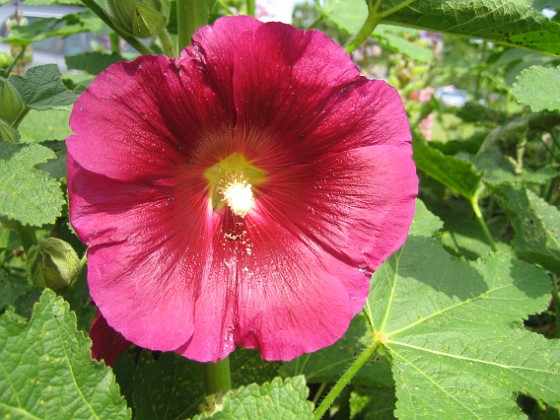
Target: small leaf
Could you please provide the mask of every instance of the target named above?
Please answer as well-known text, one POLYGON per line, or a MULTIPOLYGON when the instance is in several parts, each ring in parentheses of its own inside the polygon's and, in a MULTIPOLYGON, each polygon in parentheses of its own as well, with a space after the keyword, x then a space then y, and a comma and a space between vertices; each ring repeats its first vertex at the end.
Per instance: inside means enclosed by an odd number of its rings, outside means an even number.
POLYGON ((45 162, 56 157, 55 153, 48 148, 35 144, 16 144, 0 143, 0 171, 3 175, 0 179, 0 214, 33 226, 40 226, 54 222, 61 212, 64 201, 60 187, 60 183, 52 178, 47 173, 33 168, 38 164, 45 162))
POLYGON ((313 404, 307 400, 308 392, 303 376, 283 380, 276 378, 270 383, 266 383, 261 386, 254 384, 231 391, 225 394, 220 404, 215 407, 215 411, 208 415, 197 415, 194 420, 211 419, 226 419, 231 420, 244 419, 248 420, 307 419, 312 419, 313 404))
POLYGON ((85 53, 68 56, 65 59, 66 64, 69 69, 81 70, 93 75, 97 75, 113 64, 125 60, 121 55, 116 53, 108 54, 97 52, 87 52, 85 53))
POLYGON ((434 59, 434 54, 430 48, 418 45, 404 38, 402 33, 402 29, 386 25, 379 25, 372 35, 376 38, 380 40, 383 45, 394 51, 398 52, 407 57, 417 62, 426 63, 431 63, 434 59))
POLYGON ((510 93, 522 104, 530 106, 532 111, 536 112, 545 110, 554 111, 560 111, 560 66, 553 68, 548 68, 540 66, 533 66, 520 73, 510 93))
POLYGON ((1 119, 0 120, 0 142, 2 141, 15 143, 16 142, 20 139, 20 135, 18 131, 11 125, 7 122, 1 119))
POLYGON ((77 95, 67 89, 61 81, 61 74, 58 68, 55 64, 47 64, 31 68, 27 70, 24 76, 11 76, 9 79, 18 90, 26 105, 33 109, 42 110, 71 105, 75 102, 77 95))
POLYGON ((438 150, 431 147, 424 141, 417 140, 413 142, 414 152, 414 160, 420 170, 467 199, 472 200, 479 188, 482 175, 476 172, 473 166, 470 162, 450 156, 445 155, 438 150))
POLYGON ((549 204, 530 190, 508 184, 503 184, 496 186, 490 186, 490 190, 500 206, 505 210, 514 228, 516 235, 513 241, 513 245, 518 254, 523 257, 536 262, 556 273, 560 273, 560 213, 557 208, 549 204))
POLYGON ((69 310, 67 303, 47 288, 34 309, 31 321, 27 322, 14 314, 8 313, 0 317, 0 367, 0 416, 15 418, 67 419, 72 418, 125 419, 132 417, 120 394, 111 370, 102 364, 91 360, 90 351, 90 341, 76 329, 76 318, 69 310))

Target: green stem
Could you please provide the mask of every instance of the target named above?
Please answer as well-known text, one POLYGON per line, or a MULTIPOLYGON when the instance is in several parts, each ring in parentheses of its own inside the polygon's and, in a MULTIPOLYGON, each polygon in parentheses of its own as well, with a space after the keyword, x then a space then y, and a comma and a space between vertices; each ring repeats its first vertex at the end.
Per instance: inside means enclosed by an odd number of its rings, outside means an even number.
POLYGON ((492 251, 496 252, 496 246, 491 234, 485 221, 482 215, 478 202, 478 197, 476 194, 470 201, 473 211, 479 223, 488 242, 492 250, 492 251))
POLYGON ((553 299, 555 314, 555 337, 560 339, 560 294, 559 296, 560 291, 558 285, 558 280, 555 274, 551 273, 551 278, 553 286, 553 299))
POLYGON ((397 5, 396 6, 381 13, 377 13, 381 4, 381 0, 377 0, 373 6, 368 1, 368 16, 362 27, 348 42, 344 47, 345 51, 350 54, 364 42, 367 40, 381 20, 407 6, 417 0, 406 0, 402 3, 397 5))
POLYGON ((217 0, 217 2, 220 6, 226 10, 227 15, 235 15, 234 11, 228 6, 224 0, 217 0))
POLYGON ((120 42, 119 35, 115 32, 111 32, 109 35, 110 46, 111 48, 111 52, 114 53, 120 54, 120 42))
POLYGON ((16 65, 18 61, 22 58, 25 52, 26 48, 26 46, 20 46, 21 50, 20 51, 6 71, 5 75, 9 75, 10 73, 16 65))
POLYGON ((118 28, 114 24, 110 18, 100 6, 93 0, 81 0, 84 5, 88 8, 123 39, 140 53, 143 54, 155 55, 155 52, 148 47, 141 43, 138 39, 123 32, 118 28))
POLYGON ((30 249, 33 245, 37 244, 37 238, 34 229, 28 225, 24 225, 17 221, 13 221, 13 225, 19 238, 23 248, 27 255, 30 249))
POLYGON ((256 4, 255 0, 247 0, 246 3, 247 11, 247 15, 254 17, 256 16, 256 4))
POLYGON ((158 35, 162 46, 163 53, 170 57, 175 57, 176 55, 174 49, 173 43, 167 30, 163 29, 158 35))
POLYGON ((208 395, 225 392, 231 389, 231 378, 229 357, 214 363, 207 363, 204 365, 205 387, 207 396, 208 395))
MULTIPOLYGON (((481 64, 478 69, 475 88, 474 96, 475 100, 479 100, 480 98, 480 93, 481 89, 483 68, 481 64)), ((480 55, 480 63, 485 63, 486 57, 487 41, 483 41, 482 49, 480 55)))
POLYGON ((321 396, 326 388, 328 384, 328 382, 322 382, 314 396, 313 400, 312 401, 313 405, 316 406, 321 396))
POLYGON ((29 113, 30 109, 31 108, 26 107, 25 108, 20 114, 17 118, 17 119, 13 124, 13 128, 17 129, 25 116, 29 113))
POLYGON ((209 18, 206 0, 176 0, 177 10, 178 34, 178 51, 182 51, 187 46, 191 44, 191 38, 197 29, 207 24, 209 18))
POLYGON ((361 368, 376 352, 381 346, 381 341, 375 341, 372 345, 368 347, 361 353, 337 382, 325 397, 315 411, 314 416, 314 420, 320 420, 335 400, 361 368))

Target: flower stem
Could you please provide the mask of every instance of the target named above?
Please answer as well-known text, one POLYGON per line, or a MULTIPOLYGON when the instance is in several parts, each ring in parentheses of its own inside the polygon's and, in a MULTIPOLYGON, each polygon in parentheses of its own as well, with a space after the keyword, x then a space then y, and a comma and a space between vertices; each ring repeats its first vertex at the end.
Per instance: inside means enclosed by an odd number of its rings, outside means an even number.
POLYGON ((205 387, 207 396, 208 395, 225 392, 231 389, 231 378, 229 357, 214 363, 207 363, 204 365, 205 387))
POLYGON ((155 52, 148 47, 141 43, 138 39, 123 32, 118 28, 114 24, 110 18, 100 6, 93 0, 81 0, 83 4, 102 20, 106 24, 122 38, 140 53, 145 54, 155 55, 155 52))
POLYGON ((552 293, 552 297, 554 308, 556 321, 555 319, 555 337, 560 339, 560 293, 558 284, 558 280, 555 274, 551 272, 550 276, 552 281, 553 288, 552 293))
POLYGON ((187 46, 191 44, 191 38, 197 29, 207 24, 209 18, 208 13, 208 9, 206 0, 177 0, 177 11, 178 33, 178 52, 182 51, 187 46))
POLYGON ((9 76, 9 75, 16 65, 18 61, 22 58, 25 52, 26 46, 22 46, 21 45, 20 50, 17 55, 14 59, 12 63, 10 65, 6 70, 6 75, 9 76))
POLYGON ((110 46, 111 48, 111 52, 114 53, 120 54, 120 44, 119 35, 115 32, 111 32, 109 35, 110 46))
POLYGON ((368 3, 368 15, 362 27, 348 42, 344 47, 345 51, 350 54, 364 42, 372 33, 381 20, 390 15, 400 10, 416 0, 406 0, 390 9, 378 14, 378 10, 381 4, 381 0, 377 0, 373 6, 369 0, 368 3))
POLYGON ((256 13, 256 4, 255 0, 246 0, 247 14, 248 15, 254 17, 255 17, 256 13))
POLYGON ((163 52, 169 57, 175 57, 176 55, 174 49, 173 43, 171 39, 169 34, 166 29, 163 29, 158 35, 161 43, 163 52))
POLYGON ((471 206, 476 217, 490 246, 492 251, 496 252, 496 246, 491 234, 485 221, 482 215, 478 202, 478 196, 474 195, 470 200, 471 206))
POLYGON ((338 396, 366 362, 372 357, 381 346, 381 342, 376 340, 373 344, 365 349, 350 366, 325 397, 315 411, 314 416, 314 420, 320 420, 338 396))

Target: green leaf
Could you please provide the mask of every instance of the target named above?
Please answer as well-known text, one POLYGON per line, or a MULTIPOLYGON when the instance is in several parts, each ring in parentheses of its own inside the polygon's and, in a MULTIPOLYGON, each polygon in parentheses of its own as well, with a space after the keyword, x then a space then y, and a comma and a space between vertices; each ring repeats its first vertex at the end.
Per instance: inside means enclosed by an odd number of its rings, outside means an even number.
POLYGON ((133 397, 137 420, 145 419, 149 420, 162 418, 179 419, 189 417, 199 413, 199 407, 204 399, 204 376, 203 365, 189 360, 174 353, 162 353, 156 361, 149 352, 144 351, 136 369, 134 373, 134 383, 133 397))
POLYGON ((550 286, 548 277, 543 270, 501 254, 493 254, 472 264, 454 259, 442 249, 441 244, 433 238, 409 237, 403 248, 391 257, 374 275, 369 301, 370 313, 377 336, 381 337, 384 350, 390 354, 397 393, 396 418, 523 418, 515 400, 517 393, 525 393, 553 405, 560 403, 560 347, 557 342, 523 329, 521 319, 529 314, 539 312, 547 307, 550 286))
POLYGON ((0 37, 0 41, 14 45, 23 46, 49 38, 54 37, 64 37, 82 32, 97 32, 101 27, 101 21, 98 19, 94 19, 75 14, 70 14, 58 19, 54 18, 45 18, 39 19, 25 26, 16 26, 11 29, 9 37, 5 38, 0 37))
POLYGON ((47 64, 28 69, 23 76, 11 76, 9 79, 18 90, 26 105, 30 108, 38 110, 43 110, 71 105, 76 101, 77 95, 67 89, 61 81, 61 74, 58 68, 55 64, 47 64))
POLYGON ((553 68, 548 68, 540 66, 533 66, 520 73, 516 80, 516 82, 510 92, 520 104, 529 105, 532 111, 536 112, 545 110, 554 111, 560 111, 560 66, 553 68))
MULTIPOLYGON (((335 381, 344 374, 357 355, 364 351, 371 341, 372 333, 365 316, 358 314, 352 321, 348 330, 344 337, 333 345, 313 353, 304 355, 284 364, 279 371, 283 376, 305 375, 307 383, 318 383, 335 381)), ((358 384, 390 386, 393 382, 388 360, 381 356, 375 356, 363 366, 353 379, 353 383, 358 384)))
POLYGON ((2 141, 11 142, 15 142, 19 141, 20 135, 16 129, 11 125, 7 122, 1 119, 0 120, 0 142, 2 141))
MULTIPOLYGON (((382 22, 402 26, 468 36, 472 38, 481 38, 512 46, 535 50, 560 56, 560 24, 549 19, 533 7, 533 0, 457 0, 451 1, 429 0, 415 0, 399 10, 394 9, 405 3, 403 0, 383 0, 378 12, 384 15, 382 22)), ((338 26, 351 34, 356 33, 361 27, 367 16, 366 2, 362 0, 325 0, 324 15, 338 26)))
POLYGON ((379 25, 373 34, 374 37, 381 41, 382 44, 392 50, 398 52, 411 59, 417 62, 426 63, 431 63, 434 59, 434 54, 430 48, 418 45, 406 39, 403 35, 403 29, 394 27, 387 25, 379 25))
POLYGON ((111 370, 101 363, 91 360, 90 351, 90 341, 76 329, 76 318, 70 311, 66 302, 47 289, 34 309, 32 319, 28 322, 10 312, 0 317, 0 335, 3 339, 0 343, 0 413, 3 417, 22 418, 65 419, 74 418, 121 419, 131 418, 130 413, 120 394, 111 370))
POLYGON ((414 217, 410 228, 409 235, 414 236, 428 237, 432 236, 443 227, 443 222, 439 218, 429 211, 423 202, 419 199, 417 199, 414 217))
MULTIPOLYGON (((560 25, 544 16, 541 12, 533 8, 533 0, 456 0, 452 2, 444 2, 437 0, 416 0, 406 7, 387 17, 386 21, 397 24, 435 31, 469 36, 475 38, 481 38, 516 47, 531 49, 556 55, 560 55, 560 25)), ((403 2, 401 0, 383 1, 380 11, 383 12, 403 2)))
POLYGON ((19 276, 11 275, 0 266, 0 313, 4 311, 7 307, 15 305, 19 298, 30 292, 32 288, 25 278, 19 276))
POLYGON ((414 161, 419 169, 442 184, 469 200, 474 198, 480 185, 482 175, 476 172, 473 166, 470 162, 450 156, 445 155, 438 150, 430 147, 426 142, 418 140, 413 142, 414 152, 414 161))
POLYGON ((53 5, 57 4, 66 5, 70 5, 83 6, 83 3, 79 0, 25 0, 26 5, 53 5))
POLYGON ((225 394, 220 404, 216 405, 215 411, 208 415, 199 415, 194 418, 200 420, 208 418, 213 419, 228 419, 232 420, 243 419, 249 420, 306 419, 312 419, 313 404, 307 400, 308 392, 303 376, 283 380, 276 378, 270 383, 266 383, 261 386, 254 384, 231 391, 225 394))
POLYGON ((350 34, 354 34, 358 32, 368 16, 368 11, 366 2, 362 0, 324 0, 324 5, 321 11, 326 17, 341 29, 344 30, 350 34))
POLYGON ((394 413, 396 400, 394 386, 392 387, 369 387, 365 388, 361 387, 352 392, 350 396, 350 402, 351 418, 354 419, 358 418, 364 420, 390 420, 395 419, 394 413))
POLYGON ((85 53, 65 57, 66 64, 69 69, 81 70, 93 75, 97 75, 113 64, 125 59, 119 54, 115 53, 109 54, 98 52, 87 52, 85 53))
POLYGON ((239 347, 230 356, 231 373, 233 386, 236 387, 253 383, 261 384, 271 380, 278 376, 278 369, 283 365, 279 362, 268 362, 262 359, 259 352, 255 350, 246 349, 239 347))
POLYGON ((508 184, 489 187, 491 192, 510 219, 516 234, 512 244, 520 256, 536 262, 556 273, 560 273, 560 213, 557 208, 549 204, 530 190, 508 184))
POLYGON ((22 142, 31 143, 35 143, 53 140, 63 140, 72 133, 69 127, 68 123, 70 115, 70 109, 50 109, 43 111, 38 111, 34 110, 30 111, 22 121, 18 128, 20 133, 22 142))
POLYGON ((34 168, 37 164, 45 162, 56 157, 55 153, 46 147, 34 144, 16 144, 0 143, 0 171, 3 175, 0 179, 0 214, 33 226, 39 226, 54 222, 61 212, 64 201, 59 182, 53 179, 46 173, 34 168))

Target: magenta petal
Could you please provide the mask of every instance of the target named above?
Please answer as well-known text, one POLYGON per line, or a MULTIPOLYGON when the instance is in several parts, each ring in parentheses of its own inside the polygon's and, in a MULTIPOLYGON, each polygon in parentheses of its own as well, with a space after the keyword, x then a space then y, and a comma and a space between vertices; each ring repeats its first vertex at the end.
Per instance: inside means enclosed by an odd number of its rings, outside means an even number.
MULTIPOLYGON (((369 275, 404 242, 412 218, 418 183, 412 158, 411 137, 406 114, 396 91, 384 82, 366 80, 340 47, 318 31, 301 31, 280 23, 262 23, 248 17, 229 17, 200 29, 178 59, 144 56, 130 63, 119 63, 104 71, 77 101, 70 122, 75 133, 67 140, 68 154, 70 217, 78 235, 88 246, 88 278, 91 294, 108 324, 129 341, 152 350, 172 350, 198 361, 216 361, 228 355, 238 345, 258 349, 266 360, 287 360, 332 344, 344 334, 353 316, 363 307, 369 290, 369 275), (256 170, 258 182, 250 178, 251 204, 246 212, 238 212, 211 188, 207 174, 232 156, 239 155, 256 170)), ((241 175, 230 168, 226 184, 241 175)))
POLYGON ((90 337, 93 343, 91 351, 92 353, 92 357, 98 360, 104 360, 106 364, 110 366, 114 364, 122 353, 126 351, 131 344, 124 337, 109 326, 99 311, 97 311, 90 329, 90 337))

